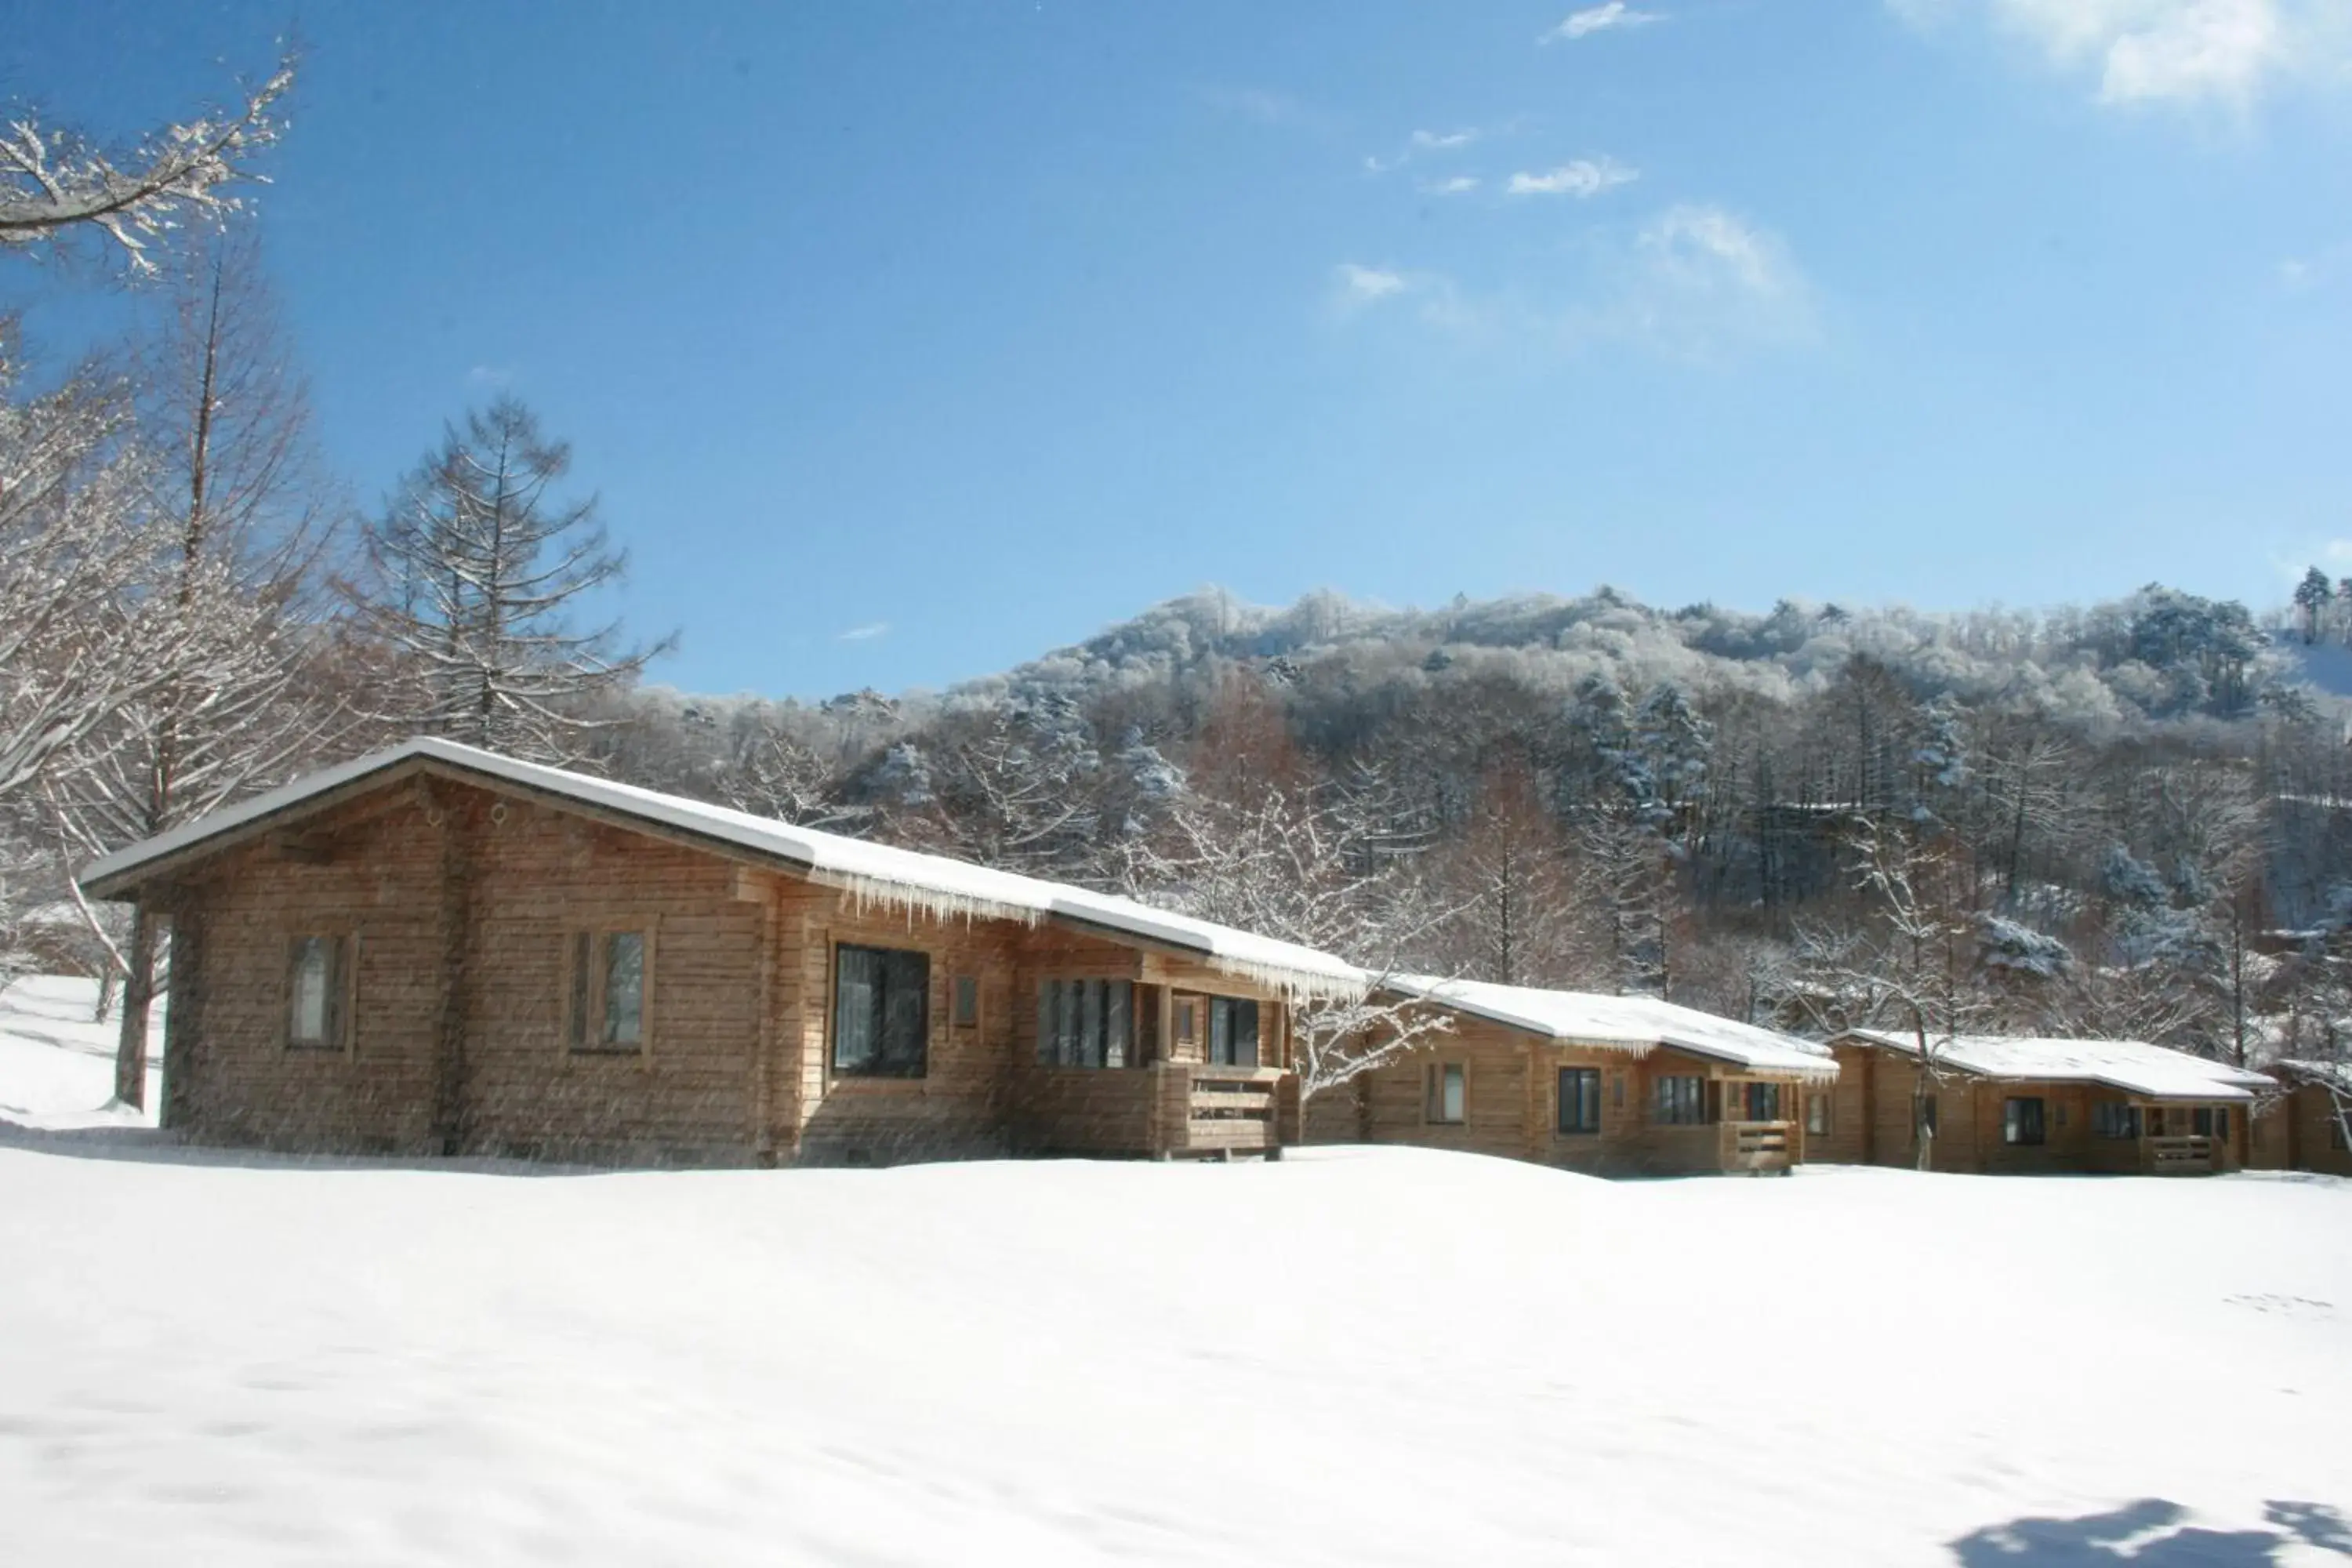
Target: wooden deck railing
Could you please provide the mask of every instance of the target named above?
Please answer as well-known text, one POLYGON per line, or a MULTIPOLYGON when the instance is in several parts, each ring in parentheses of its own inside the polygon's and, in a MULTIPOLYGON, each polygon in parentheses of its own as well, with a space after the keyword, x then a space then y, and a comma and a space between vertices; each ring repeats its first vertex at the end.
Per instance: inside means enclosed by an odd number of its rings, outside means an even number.
POLYGON ((1794 1140, 1794 1123, 1787 1121, 1726 1121, 1720 1124, 1721 1166, 1725 1171, 1779 1171, 1790 1168, 1794 1140))
POLYGON ((1236 1152, 1271 1152, 1298 1139, 1297 1079, 1277 1068, 1244 1068, 1190 1063, 1160 1063, 1151 1068, 1160 1080, 1160 1110, 1155 1119, 1155 1154, 1210 1153, 1228 1157, 1236 1152))
POLYGON ((2215 1140, 2201 1136, 2158 1136, 2146 1140, 2147 1170, 2156 1174, 2208 1173, 2215 1169, 2215 1140))

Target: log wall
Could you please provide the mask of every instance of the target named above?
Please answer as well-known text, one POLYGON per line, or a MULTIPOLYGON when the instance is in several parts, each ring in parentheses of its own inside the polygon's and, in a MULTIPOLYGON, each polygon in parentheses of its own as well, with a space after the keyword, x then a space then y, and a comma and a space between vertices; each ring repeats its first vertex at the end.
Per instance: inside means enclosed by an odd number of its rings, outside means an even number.
MULTIPOLYGON (((1023 1151, 1158 1152, 1196 1121, 1189 1093, 1159 1081, 1146 1064, 1201 1053, 1167 1045, 1165 1020, 1175 988, 1260 1000, 1262 1062, 1287 1059, 1286 1011, 1272 991, 1085 932, 881 908, 742 858, 594 819, 550 800, 419 775, 315 814, 299 830, 233 846, 142 892, 173 919, 176 953, 165 1055, 165 1123, 200 1139, 320 1151, 476 1153, 611 1162, 880 1163, 1023 1151), (927 1055, 919 1078, 864 1077, 833 1070, 831 997, 835 949, 845 943, 922 952, 929 958, 927 1055), (1035 1064, 1036 988, 1048 978, 1139 981, 1132 1066, 1118 1069, 1040 1069, 1035 1064), (647 939, 645 1040, 638 1050, 572 1050, 567 1028, 573 934, 638 931, 647 939), (302 935, 343 935, 356 952, 347 1049, 288 1048, 289 944, 302 935), (967 975, 977 984, 977 1016, 955 1022, 955 983, 967 975)), ((1298 1134, 1296 1101, 1268 1089, 1266 1125, 1298 1134)))

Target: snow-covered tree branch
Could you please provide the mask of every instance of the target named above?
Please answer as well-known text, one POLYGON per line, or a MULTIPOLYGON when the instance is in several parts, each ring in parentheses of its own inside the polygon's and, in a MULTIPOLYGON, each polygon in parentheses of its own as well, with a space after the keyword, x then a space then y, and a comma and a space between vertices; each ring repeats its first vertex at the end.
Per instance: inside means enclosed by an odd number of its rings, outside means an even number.
POLYGON ((282 127, 276 108, 292 87, 297 65, 289 55, 259 86, 241 95, 240 102, 152 132, 126 150, 109 152, 73 130, 44 126, 28 112, 0 121, 0 246, 59 245, 84 232, 101 234, 118 247, 135 273, 153 273, 158 268, 149 244, 192 216, 218 216, 237 210, 241 199, 229 192, 238 184, 258 180, 253 160, 275 142, 282 127))

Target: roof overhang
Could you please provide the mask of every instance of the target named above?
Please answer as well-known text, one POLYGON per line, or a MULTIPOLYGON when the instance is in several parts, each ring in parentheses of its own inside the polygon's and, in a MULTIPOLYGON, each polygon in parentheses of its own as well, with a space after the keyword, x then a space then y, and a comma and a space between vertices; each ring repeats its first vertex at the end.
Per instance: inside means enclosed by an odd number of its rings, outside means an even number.
POLYGON ((89 863, 79 878, 85 894, 105 900, 136 900, 142 888, 174 876, 191 865, 260 838, 308 817, 415 778, 438 778, 546 805, 552 808, 843 890, 855 900, 922 907, 942 914, 1056 925, 1131 947, 1191 960, 1242 979, 1306 994, 1361 994, 1361 984, 1322 971, 1234 958, 1140 905, 1132 921, 1095 917, 1077 910, 1004 904, 951 894, 942 900, 867 877, 835 871, 749 830, 733 834, 721 817, 656 807, 667 797, 541 768, 427 736, 313 773, 89 863))

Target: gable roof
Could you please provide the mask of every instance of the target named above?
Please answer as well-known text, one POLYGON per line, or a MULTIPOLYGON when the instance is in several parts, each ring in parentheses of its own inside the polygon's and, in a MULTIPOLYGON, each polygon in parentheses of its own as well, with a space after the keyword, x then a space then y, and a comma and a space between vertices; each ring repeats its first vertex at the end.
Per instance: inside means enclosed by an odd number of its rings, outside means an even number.
POLYGON ((2347 1092, 2352 1092, 2352 1061, 2335 1061, 2315 1058, 2284 1058, 2264 1064, 2266 1070, 2287 1081, 2329 1087, 2347 1092))
MULTIPOLYGON (((1971 1074, 2014 1081, 2096 1083, 2150 1099, 2250 1102, 2256 1089, 2273 1087, 2264 1075, 2141 1041, 1984 1036, 1958 1037, 1933 1048, 1936 1061, 1971 1074)), ((1855 1039, 1916 1058, 1919 1054, 1916 1039, 1876 1031, 1850 1030, 1837 1038, 1855 1039)))
POLYGON ((950 917, 1063 922, 1192 955, 1219 972, 1296 991, 1322 994, 1360 995, 1368 982, 1362 971, 1333 954, 1148 906, 1133 900, 785 823, 713 805, 516 759, 434 737, 417 737, 223 808, 91 863, 81 875, 84 887, 99 897, 119 897, 137 885, 142 872, 299 814, 330 796, 343 797, 405 773, 428 770, 454 773, 493 786, 506 784, 766 858, 813 881, 843 889, 859 902, 950 917))
POLYGON ((1389 982, 1398 991, 1546 1038, 1643 1055, 1660 1046, 1764 1072, 1830 1080, 1838 1075, 1837 1062, 1824 1046, 1654 998, 1606 995, 1422 976, 1396 976, 1389 982))

